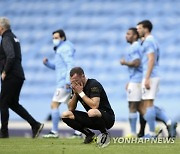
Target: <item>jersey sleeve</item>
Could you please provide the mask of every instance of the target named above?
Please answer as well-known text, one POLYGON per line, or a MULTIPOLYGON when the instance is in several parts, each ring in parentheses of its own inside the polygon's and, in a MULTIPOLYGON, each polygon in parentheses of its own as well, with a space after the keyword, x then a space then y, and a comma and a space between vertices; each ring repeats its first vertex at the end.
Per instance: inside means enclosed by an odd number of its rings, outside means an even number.
POLYGON ((132 60, 133 61, 137 59, 140 59, 140 55, 139 54, 138 49, 135 49, 132 54, 131 56, 132 60))
POLYGON ((146 41, 145 45, 144 45, 146 53, 147 54, 155 52, 155 49, 152 41, 146 41))
POLYGON ((55 70, 55 64, 52 63, 48 60, 44 65, 53 70, 55 70))
POLYGON ((129 56, 128 54, 129 58, 127 58, 127 61, 133 61, 137 59, 141 59, 139 52, 140 52, 141 48, 138 44, 133 44, 135 45, 132 45, 129 51, 129 56))
POLYGON ((93 83, 90 87, 90 98, 96 97, 100 97, 100 92, 101 94, 102 89, 100 85, 101 84, 94 82, 96 83, 93 83))

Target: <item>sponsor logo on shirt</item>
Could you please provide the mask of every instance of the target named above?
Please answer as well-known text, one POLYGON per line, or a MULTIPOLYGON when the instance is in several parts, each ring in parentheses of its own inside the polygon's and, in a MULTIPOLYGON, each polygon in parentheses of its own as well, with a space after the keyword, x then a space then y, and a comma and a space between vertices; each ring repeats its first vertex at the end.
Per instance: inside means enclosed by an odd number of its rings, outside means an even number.
POLYGON ((97 92, 98 93, 99 92, 99 88, 97 87, 92 87, 91 90, 91 92, 97 92))

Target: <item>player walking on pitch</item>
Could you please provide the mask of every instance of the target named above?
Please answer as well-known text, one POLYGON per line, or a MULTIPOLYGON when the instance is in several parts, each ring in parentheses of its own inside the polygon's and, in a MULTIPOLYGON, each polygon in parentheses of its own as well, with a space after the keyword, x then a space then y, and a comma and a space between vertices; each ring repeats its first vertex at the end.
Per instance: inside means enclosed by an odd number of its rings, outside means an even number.
POLYGON ((59 111, 59 107, 60 103, 68 103, 69 99, 70 99, 71 91, 70 84, 69 73, 71 69, 74 65, 74 59, 75 49, 73 44, 68 40, 66 38, 65 32, 61 29, 58 30, 53 32, 53 41, 55 53, 55 64, 51 63, 47 58, 44 58, 43 61, 44 65, 51 69, 55 70, 56 72, 56 89, 54 93, 54 95, 52 99, 51 108, 52 128, 49 134, 42 136, 45 138, 58 138, 59 136, 58 131, 59 115, 60 117, 59 111))

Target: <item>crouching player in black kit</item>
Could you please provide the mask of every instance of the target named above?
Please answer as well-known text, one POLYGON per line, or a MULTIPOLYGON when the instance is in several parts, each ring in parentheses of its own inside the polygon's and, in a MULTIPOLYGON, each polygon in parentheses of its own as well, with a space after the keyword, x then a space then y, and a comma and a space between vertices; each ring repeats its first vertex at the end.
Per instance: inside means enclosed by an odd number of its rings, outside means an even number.
POLYGON ((108 131, 107 133, 107 129, 109 129, 114 125, 115 117, 114 113, 111 107, 109 102, 105 91, 101 84, 96 80, 94 79, 87 79, 85 76, 83 69, 80 67, 76 67, 71 69, 70 74, 70 78, 72 89, 73 89, 72 93, 73 93, 68 105, 69 109, 69 111, 64 112, 62 116, 62 120, 70 127, 83 133, 86 135, 84 142, 86 144, 91 143, 95 137, 95 133, 94 133, 89 129, 99 130, 101 133, 101 137, 99 145, 103 147, 109 144, 110 142, 110 137, 108 131), (83 105, 87 112, 84 112, 76 110, 76 108, 78 101, 80 101, 82 105, 83 105))

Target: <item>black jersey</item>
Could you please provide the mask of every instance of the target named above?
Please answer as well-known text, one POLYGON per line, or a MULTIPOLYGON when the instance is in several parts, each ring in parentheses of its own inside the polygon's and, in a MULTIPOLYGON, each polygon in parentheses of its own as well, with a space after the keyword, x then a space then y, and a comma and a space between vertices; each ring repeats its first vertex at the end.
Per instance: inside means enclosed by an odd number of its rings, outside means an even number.
MULTIPOLYGON (((114 113, 111 107, 105 91, 103 87, 97 80, 93 79, 88 79, 84 88, 83 89, 84 93, 90 98, 96 97, 100 97, 100 101, 98 109, 100 109, 104 111, 110 113, 108 114, 114 115, 114 113)), ((86 110, 87 111, 92 108, 90 107, 84 102, 80 96, 78 96, 78 99, 82 104, 86 110)))

